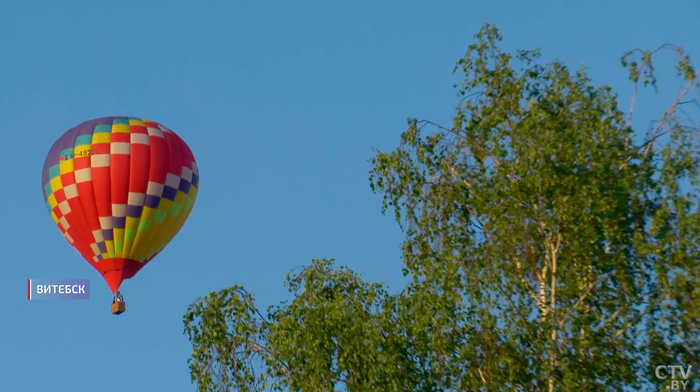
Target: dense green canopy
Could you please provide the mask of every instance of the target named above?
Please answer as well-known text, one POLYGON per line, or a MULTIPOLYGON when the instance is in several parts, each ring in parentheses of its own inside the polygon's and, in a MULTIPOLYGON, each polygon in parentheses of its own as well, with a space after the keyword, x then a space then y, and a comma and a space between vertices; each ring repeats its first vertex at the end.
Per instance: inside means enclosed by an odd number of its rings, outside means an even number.
POLYGON ((370 175, 371 187, 384 196, 384 209, 392 210, 404 230, 404 273, 412 279, 401 292, 392 294, 345 268, 336 268, 332 260, 318 260, 288 278, 287 285, 295 299, 259 313, 252 296, 239 285, 213 293, 192 304, 185 316, 185 330, 192 343, 191 374, 200 391, 260 391, 272 389, 310 392, 329 391, 617 391, 669 385, 655 376, 656 365, 693 365, 686 389, 698 388, 695 369, 700 369, 700 220, 697 195, 700 164, 699 132, 683 107, 691 104, 698 74, 682 50, 668 45, 656 51, 633 51, 622 57, 634 87, 633 106, 643 85, 655 86, 653 58, 667 48, 679 55, 678 69, 683 85, 676 100, 660 110, 658 119, 645 133, 632 128, 634 107, 621 111, 611 87, 594 85, 583 68, 575 72, 560 62, 540 63, 538 51, 502 52, 497 45, 501 38, 496 27, 485 25, 456 67, 464 76, 460 89, 461 99, 451 125, 411 119, 397 150, 375 154, 370 175))

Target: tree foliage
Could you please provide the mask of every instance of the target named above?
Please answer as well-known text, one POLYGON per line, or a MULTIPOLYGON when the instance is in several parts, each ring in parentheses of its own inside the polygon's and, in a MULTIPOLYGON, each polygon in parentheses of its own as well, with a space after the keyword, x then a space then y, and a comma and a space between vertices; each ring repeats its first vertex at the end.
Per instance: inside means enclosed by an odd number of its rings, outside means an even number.
POLYGON ((622 111, 610 86, 595 86, 583 67, 575 72, 559 60, 543 64, 538 50, 505 53, 499 49, 500 34, 494 26, 485 25, 456 67, 465 77, 458 87, 460 99, 451 126, 411 118, 397 150, 377 153, 371 160, 370 184, 383 198, 383 211, 392 210, 407 235, 403 244, 404 274, 412 280, 396 295, 345 268, 335 268, 332 260, 316 260, 302 271, 289 275, 286 283, 294 299, 269 308, 264 316, 256 309, 252 295, 237 286, 213 293, 191 305, 185 317, 185 330, 193 344, 190 372, 200 391, 464 391, 608 391, 661 389, 666 381, 655 379, 656 365, 690 365, 700 371, 700 216, 697 197, 700 172, 700 132, 684 108, 697 105, 690 95, 697 86, 698 73, 683 50, 667 44, 653 51, 629 51, 622 59, 634 88, 630 110, 622 111), (677 72, 685 85, 678 97, 645 132, 635 131, 633 117, 639 86, 656 86, 653 58, 664 49, 673 49, 679 58, 677 72))

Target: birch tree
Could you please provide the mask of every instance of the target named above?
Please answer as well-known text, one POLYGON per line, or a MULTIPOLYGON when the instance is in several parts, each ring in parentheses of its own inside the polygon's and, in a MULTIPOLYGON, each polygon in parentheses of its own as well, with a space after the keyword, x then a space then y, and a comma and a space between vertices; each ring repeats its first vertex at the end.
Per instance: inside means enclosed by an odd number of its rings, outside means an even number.
POLYGON ((537 49, 503 53, 497 28, 485 24, 454 70, 464 76, 458 87, 460 101, 450 125, 423 119, 410 119, 396 150, 377 153, 371 160, 370 185, 383 199, 383 210, 392 212, 404 231, 403 272, 411 281, 395 295, 348 269, 335 267, 333 260, 318 260, 286 280, 294 299, 259 312, 251 295, 238 285, 200 299, 191 306, 185 318, 186 332, 193 343, 192 376, 201 391, 261 391, 271 389, 297 391, 591 391, 664 390, 671 379, 659 380, 655 374, 656 365, 692 365, 685 390, 697 389, 700 352, 700 219, 697 194, 700 165, 700 134, 694 122, 698 72, 682 49, 671 45, 625 53, 622 59, 633 87, 632 105, 626 112, 609 86, 595 86, 584 68, 573 70, 560 61, 543 63, 537 49), (676 55, 681 91, 646 129, 637 129, 633 113, 644 87, 656 88, 654 58, 666 54, 676 55))

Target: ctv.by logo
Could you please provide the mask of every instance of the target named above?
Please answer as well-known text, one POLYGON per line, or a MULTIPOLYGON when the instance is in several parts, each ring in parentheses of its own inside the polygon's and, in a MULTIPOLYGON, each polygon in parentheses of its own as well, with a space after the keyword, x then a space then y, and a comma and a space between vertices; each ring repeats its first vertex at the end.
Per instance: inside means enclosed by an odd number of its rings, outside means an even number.
POLYGON ((680 365, 661 365, 656 367, 655 374, 657 379, 664 380, 669 379, 669 370, 670 372, 670 385, 666 385, 666 389, 676 391, 685 390, 690 378, 692 365, 688 365, 687 369, 685 369, 680 365), (677 377, 676 372, 680 373, 680 377, 677 377))

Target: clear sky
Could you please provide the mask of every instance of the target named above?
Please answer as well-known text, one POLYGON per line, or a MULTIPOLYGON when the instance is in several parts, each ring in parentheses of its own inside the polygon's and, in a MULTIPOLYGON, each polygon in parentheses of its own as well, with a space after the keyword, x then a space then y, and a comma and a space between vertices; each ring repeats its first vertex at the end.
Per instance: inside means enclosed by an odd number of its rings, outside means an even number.
MULTIPOLYGON (((396 289, 401 285, 400 232, 392 217, 380 214, 380 198, 369 189, 368 172, 372 148, 394 149, 410 115, 448 123, 456 101, 452 68, 484 22, 495 23, 505 36, 505 49, 542 48, 546 59, 561 58, 577 68, 584 59, 596 83, 614 85, 626 109, 631 89, 618 59, 624 50, 672 42, 686 47, 700 64, 698 22, 700 3, 696 0, 570 1, 424 1, 264 1, 20 1, 0 0, 0 166, 4 172, 0 193, 0 295, 0 392, 49 391, 56 392, 195 391, 188 372, 189 343, 183 332, 182 318, 187 306, 199 296, 238 283, 255 293, 261 309, 286 297, 283 280, 288 271, 315 258, 332 258, 396 289), (201 190, 189 221, 162 254, 121 287, 129 310, 117 318, 108 311, 113 296, 100 276, 69 246, 49 217, 41 196, 40 171, 49 147, 64 131, 85 120, 108 115, 138 116, 155 120, 178 132, 193 150, 201 173, 201 190), (27 301, 27 278, 91 278, 91 298, 86 301, 27 301)), ((673 83, 656 95, 645 93, 637 110, 641 126, 664 109, 679 85, 673 83)))

